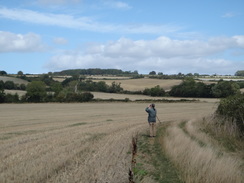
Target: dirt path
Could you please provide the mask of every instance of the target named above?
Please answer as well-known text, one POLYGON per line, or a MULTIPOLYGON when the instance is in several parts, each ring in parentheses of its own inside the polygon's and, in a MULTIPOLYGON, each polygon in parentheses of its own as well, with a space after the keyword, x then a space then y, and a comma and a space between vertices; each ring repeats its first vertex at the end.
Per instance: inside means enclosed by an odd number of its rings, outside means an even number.
MULTIPOLYGON (((146 122, 147 116, 144 110, 148 104, 142 103, 84 103, 82 104, 6 104, 0 105, 0 182, 85 182, 99 182, 124 183, 128 182, 128 169, 130 166, 130 145, 131 137, 142 130, 145 134, 148 127, 146 122)), ((161 121, 171 121, 189 119, 206 115, 214 111, 215 103, 172 103, 168 104, 164 103, 156 104, 161 121)))

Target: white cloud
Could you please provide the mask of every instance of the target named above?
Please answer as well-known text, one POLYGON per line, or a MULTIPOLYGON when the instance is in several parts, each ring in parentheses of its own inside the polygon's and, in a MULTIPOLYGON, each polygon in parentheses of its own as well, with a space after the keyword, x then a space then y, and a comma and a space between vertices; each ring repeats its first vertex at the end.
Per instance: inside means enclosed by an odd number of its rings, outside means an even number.
POLYGON ((244 48, 244 35, 238 35, 240 36, 235 36, 233 37, 236 41, 240 47, 244 48))
POLYGON ((33 33, 23 34, 15 34, 10 32, 6 32, 0 31, 0 52, 28 52, 43 51, 45 46, 42 44, 41 39, 39 35, 33 33))
POLYGON ((57 55, 51 58, 47 65, 48 69, 56 70, 80 68, 117 68, 125 70, 132 70, 145 71, 147 72, 153 70, 159 71, 165 73, 192 72, 207 73, 232 74, 241 67, 244 67, 244 61, 240 62, 235 62, 222 58, 222 56, 226 51, 241 47, 237 40, 242 41, 242 36, 238 36, 238 39, 233 37, 227 38, 213 38, 205 42, 197 40, 174 40, 167 37, 160 37, 156 39, 147 41, 143 40, 139 40, 135 41, 130 39, 122 38, 116 41, 109 42, 105 44, 90 45, 86 50, 64 52, 63 54, 57 55), (216 55, 218 56, 215 58, 211 56, 216 55))
POLYGON ((106 0, 107 1, 103 1, 103 3, 106 7, 118 9, 131 9, 132 7, 126 3, 120 1, 106 0))
POLYGON ((180 27, 172 25, 159 25, 137 24, 132 24, 128 25, 118 24, 114 24, 100 23, 96 21, 89 17, 75 17, 72 15, 63 14, 43 13, 38 12, 30 10, 22 9, 16 9, 0 8, 0 16, 4 18, 32 23, 36 24, 58 26, 68 28, 83 30, 98 32, 106 32, 121 33, 126 34, 124 33, 141 34, 145 33, 148 34, 162 34, 166 33, 175 32, 181 29, 180 27))
POLYGON ((55 44, 64 45, 68 43, 68 42, 65 38, 59 37, 55 38, 54 37, 53 41, 55 44))

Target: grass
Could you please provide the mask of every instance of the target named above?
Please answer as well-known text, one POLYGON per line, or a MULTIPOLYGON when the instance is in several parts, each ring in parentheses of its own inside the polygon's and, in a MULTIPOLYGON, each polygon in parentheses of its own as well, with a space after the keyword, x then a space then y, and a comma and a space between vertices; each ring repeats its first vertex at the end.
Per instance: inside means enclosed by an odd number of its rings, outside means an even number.
POLYGON ((220 146, 224 148, 224 150, 228 152, 235 153, 243 154, 242 157, 244 160, 244 148, 243 137, 241 137, 240 133, 237 129, 236 124, 229 121, 227 121, 224 123, 223 124, 223 120, 224 119, 208 117, 210 118, 204 118, 201 122, 202 128, 200 129, 201 131, 217 141, 220 146))
POLYGON ((162 134, 165 129, 161 127, 158 131, 158 136, 155 138, 150 138, 146 135, 141 135, 138 142, 139 151, 138 154, 138 161, 139 161, 136 165, 135 171, 134 172, 138 181, 142 181, 149 178, 150 177, 154 182, 165 183, 180 183, 182 182, 179 177, 178 172, 174 165, 172 164, 171 160, 167 157, 162 148, 161 143, 161 138, 163 138, 162 134))
POLYGON ((193 124, 189 122, 170 126, 166 131, 166 136, 164 139, 164 148, 166 151, 166 153, 180 170, 180 173, 185 182, 191 183, 196 182, 212 183, 219 182, 228 183, 226 182, 241 183, 243 180, 242 169, 243 163, 240 158, 224 152, 211 142, 207 136, 205 139, 204 134, 199 134, 199 130, 193 126, 193 124), (204 141, 205 145, 204 146, 198 141, 204 141))

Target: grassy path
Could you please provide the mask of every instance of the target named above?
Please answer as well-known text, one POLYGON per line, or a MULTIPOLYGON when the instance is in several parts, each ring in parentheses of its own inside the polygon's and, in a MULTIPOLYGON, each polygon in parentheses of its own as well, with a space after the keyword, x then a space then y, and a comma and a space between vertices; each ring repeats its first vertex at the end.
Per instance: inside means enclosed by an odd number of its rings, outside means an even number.
POLYGON ((180 183, 184 182, 180 179, 178 170, 176 168, 169 159, 164 152, 163 148, 162 147, 163 140, 163 135, 165 132, 166 127, 167 129, 167 125, 161 125, 157 133, 158 134, 156 138, 151 138, 147 136, 149 135, 143 134, 139 135, 138 140, 138 150, 137 163, 135 169, 135 176, 136 182, 147 183, 180 183))

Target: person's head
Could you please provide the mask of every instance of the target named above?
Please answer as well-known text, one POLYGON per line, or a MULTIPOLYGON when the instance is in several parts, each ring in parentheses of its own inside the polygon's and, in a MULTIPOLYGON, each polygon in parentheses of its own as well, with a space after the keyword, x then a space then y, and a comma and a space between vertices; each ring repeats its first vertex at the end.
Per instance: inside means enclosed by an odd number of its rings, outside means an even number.
POLYGON ((151 107, 155 108, 155 104, 153 103, 152 102, 151 107))

